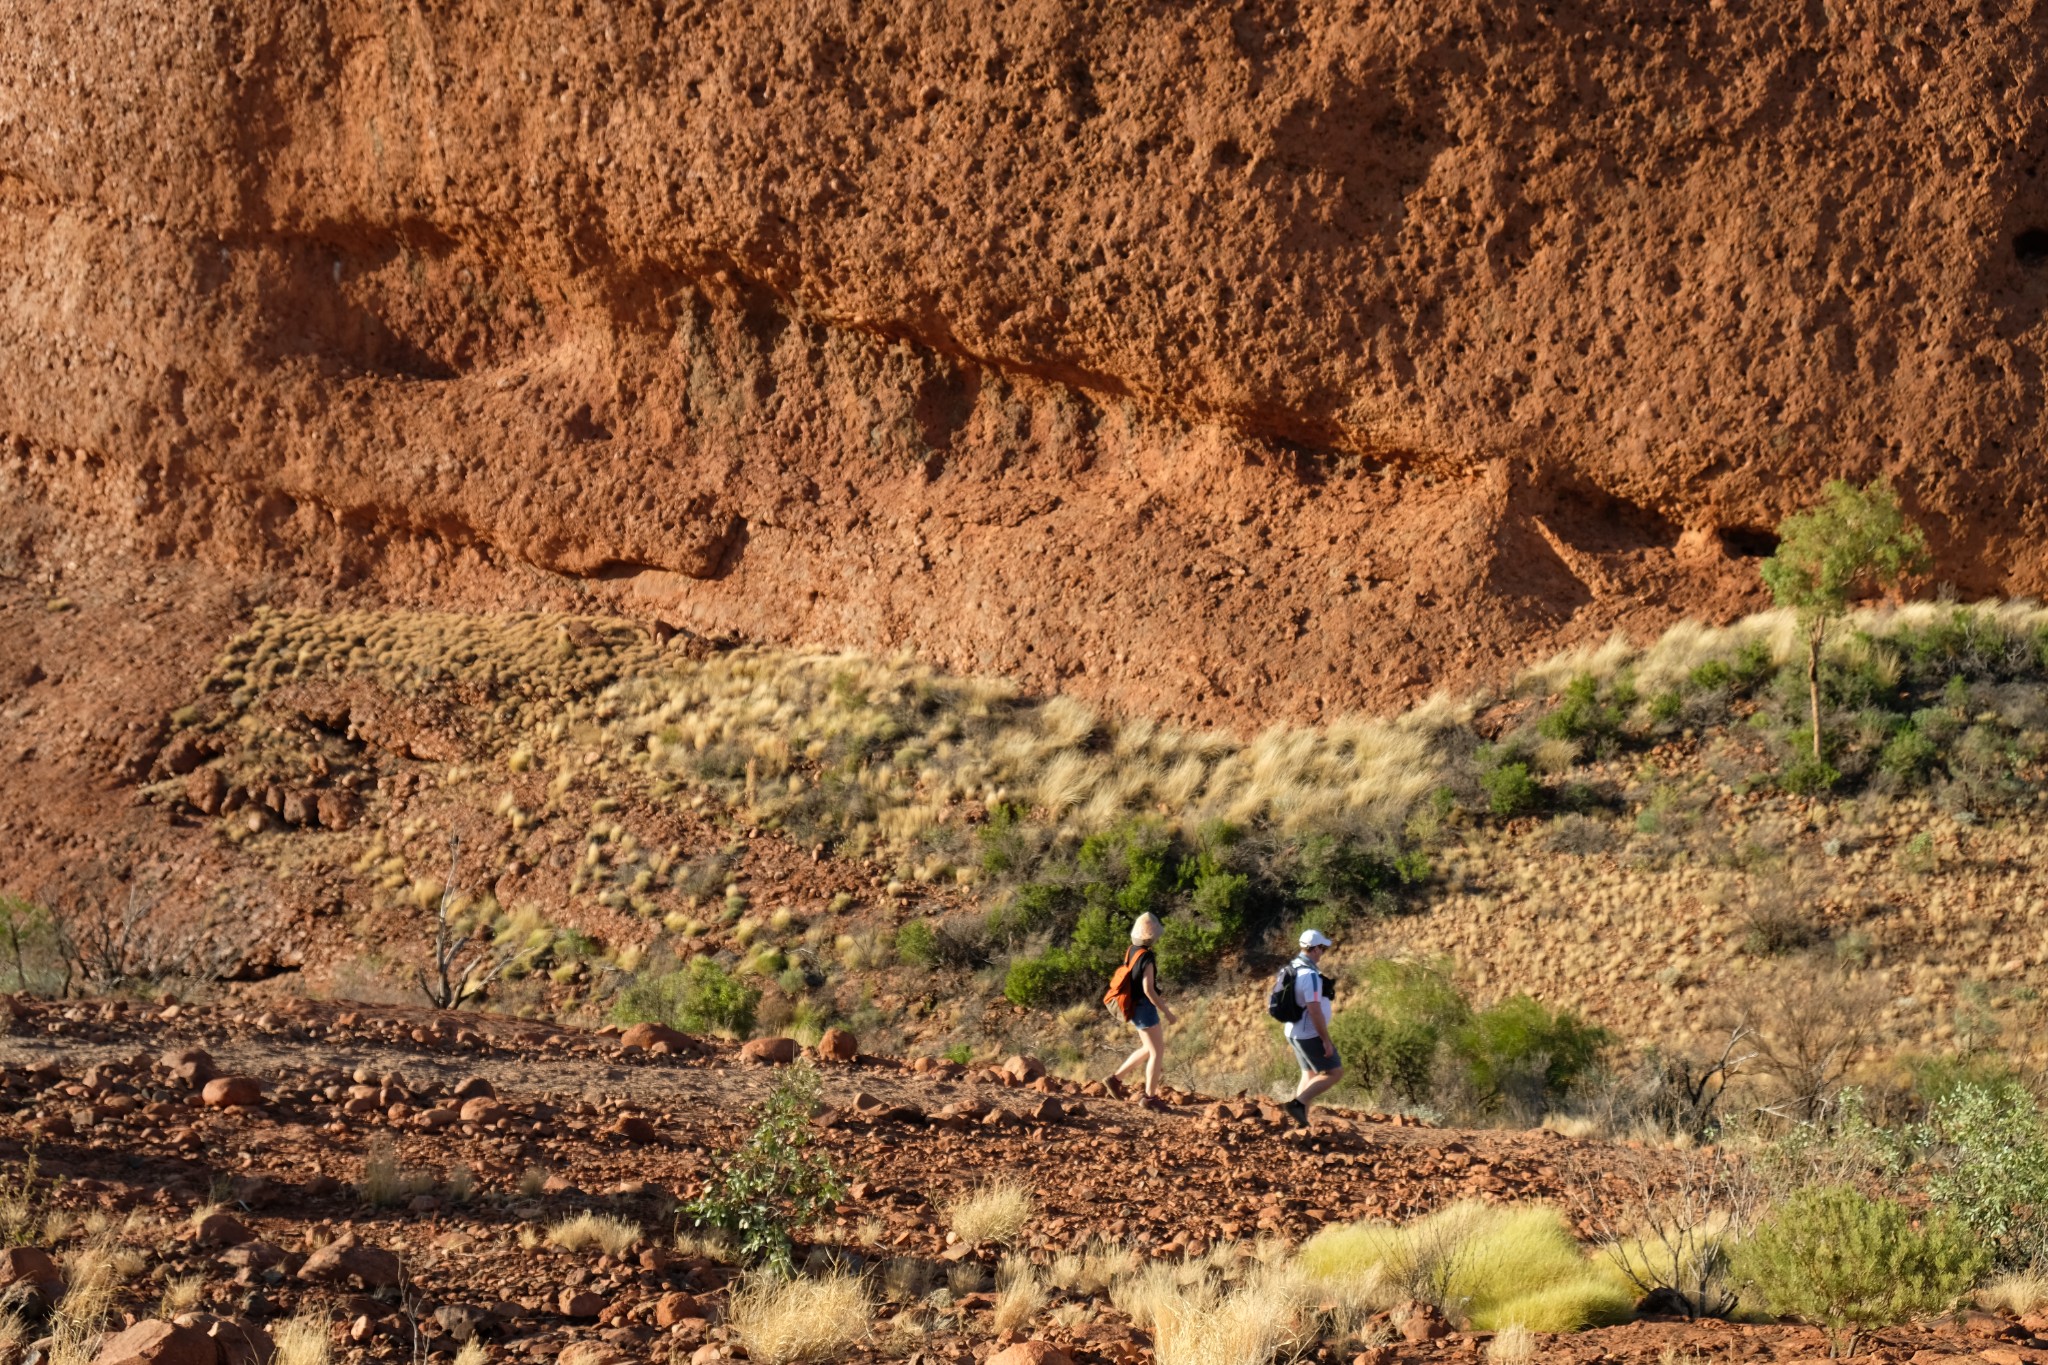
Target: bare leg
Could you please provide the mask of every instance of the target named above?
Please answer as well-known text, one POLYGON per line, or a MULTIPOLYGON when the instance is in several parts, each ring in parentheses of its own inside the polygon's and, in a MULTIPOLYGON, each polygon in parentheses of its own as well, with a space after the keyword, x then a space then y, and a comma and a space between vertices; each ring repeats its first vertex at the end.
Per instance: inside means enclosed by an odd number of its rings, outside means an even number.
POLYGON ((1148 1053, 1145 1071, 1145 1093, 1149 1096, 1156 1096, 1159 1088, 1160 1075, 1163 1068, 1163 1027, 1156 1026, 1142 1031, 1148 1053))
POLYGON ((1341 1080, 1343 1071, 1341 1065, 1328 1072, 1322 1073, 1303 1072, 1301 1082, 1295 1094, 1295 1100, 1304 1104, 1329 1090, 1341 1080))
POLYGON ((1120 1080, 1126 1073, 1146 1060, 1151 1055, 1148 1045, 1141 1041, 1140 1046, 1131 1053, 1111 1075, 1111 1079, 1120 1080))

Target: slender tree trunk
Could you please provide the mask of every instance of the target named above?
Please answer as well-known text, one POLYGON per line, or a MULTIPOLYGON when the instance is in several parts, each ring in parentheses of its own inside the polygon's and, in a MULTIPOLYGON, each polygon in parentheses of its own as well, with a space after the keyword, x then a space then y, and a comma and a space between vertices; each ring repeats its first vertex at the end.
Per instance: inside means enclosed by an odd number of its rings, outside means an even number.
POLYGON ((1825 617, 1817 617, 1810 629, 1808 678, 1809 686, 1813 755, 1817 762, 1822 759, 1820 687, 1820 660, 1825 628, 1825 617))

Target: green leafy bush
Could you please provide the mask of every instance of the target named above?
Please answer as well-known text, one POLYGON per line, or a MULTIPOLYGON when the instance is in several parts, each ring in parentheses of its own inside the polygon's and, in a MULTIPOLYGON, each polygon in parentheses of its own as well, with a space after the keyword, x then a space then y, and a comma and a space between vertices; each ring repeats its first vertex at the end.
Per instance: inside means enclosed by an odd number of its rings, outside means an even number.
POLYGON ((1754 1288, 1772 1313, 1794 1316, 1827 1328, 1840 1354, 1848 1354, 1861 1331, 1948 1308, 1989 1265, 1989 1252, 1960 1221, 1946 1214, 1931 1215, 1916 1228, 1912 1212, 1894 1199, 1869 1197, 1846 1185, 1802 1189, 1778 1208, 1734 1252, 1734 1276, 1754 1288))
POLYGON ((1083 955, 1065 947, 1054 947, 1035 957, 1021 957, 1012 962, 1005 977, 1004 994, 1013 1003, 1026 1008, 1044 1008, 1073 1002, 1084 997, 1092 987, 1098 990, 1106 987, 1106 973, 1100 971, 1083 955))
POLYGON ((1023 812, 1013 804, 999 801, 989 809, 987 819, 976 834, 982 868, 993 876, 1020 870, 1030 853, 1023 831, 1023 812))
POLYGON ((926 967, 938 966, 942 959, 938 933, 929 921, 913 920, 904 924, 898 931, 895 944, 898 957, 904 964, 926 967))
POLYGON ((715 1032, 743 1039, 751 1032, 762 991, 733 977, 713 958, 701 956, 691 959, 686 966, 663 972, 643 972, 622 991, 613 1014, 619 1023, 656 1022, 692 1033, 715 1032))
POLYGON ((1842 779, 1842 773, 1823 759, 1815 757, 1808 751, 1797 753, 1779 773, 1778 782, 1789 793, 1800 795, 1813 795, 1834 787, 1842 779))
POLYGON ((2048 1260, 2048 1131, 2037 1103, 2016 1080, 1969 1081, 1950 1087, 1931 1107, 1924 1134, 1934 1167, 1927 1186, 1932 1203, 1956 1217, 2005 1267, 2017 1269, 2048 1260))
POLYGON ((1304 840, 1297 855, 1296 894, 1307 909, 1327 927, 1341 925, 1364 913, 1391 913, 1398 906, 1400 897, 1429 878, 1429 858, 1419 850, 1403 852, 1371 849, 1356 839, 1323 833, 1304 840))
POLYGON ((1919 782, 1941 758, 1941 748, 1920 729, 1910 724, 1895 732, 1884 744, 1877 759, 1879 770, 1905 782, 1919 782))
POLYGON ((1331 1022, 1332 1037, 1346 1065, 1346 1086, 1363 1094, 1393 1094, 1413 1103, 1425 1103, 1433 1094, 1437 1055, 1444 1041, 1471 1019, 1470 1005, 1442 966, 1380 959, 1366 963, 1352 1000, 1337 1008, 1331 1022))
POLYGON ((683 1214, 695 1227, 725 1234, 748 1261, 764 1261, 775 1273, 792 1274, 790 1227, 806 1227, 844 1196, 844 1186, 829 1156, 807 1150, 811 1141, 810 1124, 821 1090, 818 1073, 811 1063, 801 1062, 785 1070, 760 1111, 756 1129, 741 1147, 719 1159, 717 1172, 700 1195, 685 1206, 683 1214))
POLYGON ((1489 811, 1496 817, 1510 818, 1533 811, 1541 804, 1541 789, 1525 761, 1512 761, 1482 770, 1479 781, 1487 797, 1489 811))
POLYGON ((1634 702, 1633 681, 1617 680, 1613 690, 1622 690, 1627 700, 1602 701, 1597 678, 1588 673, 1581 673, 1571 679, 1552 708, 1538 723, 1539 734, 1552 739, 1601 741, 1616 735, 1621 729, 1625 706, 1634 702))
POLYGON ((1567 1008, 1553 1012, 1526 994, 1518 994, 1472 1016, 1455 1034, 1454 1047, 1465 1066, 1468 1081, 1487 1107, 1504 1102, 1533 1116, 1567 1093, 1591 1068, 1610 1039, 1605 1030, 1581 1020, 1567 1008))

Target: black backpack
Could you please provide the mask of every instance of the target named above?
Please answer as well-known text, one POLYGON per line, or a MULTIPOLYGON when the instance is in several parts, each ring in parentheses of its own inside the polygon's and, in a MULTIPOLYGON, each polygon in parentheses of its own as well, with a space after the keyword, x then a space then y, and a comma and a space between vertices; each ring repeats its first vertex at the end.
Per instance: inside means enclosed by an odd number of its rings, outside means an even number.
POLYGON ((1299 1003, 1296 993, 1297 974, 1301 969, 1295 960, 1291 960, 1280 969, 1268 996, 1267 1014, 1274 1019, 1289 1024, 1299 1022, 1304 1016, 1304 1007, 1299 1003))

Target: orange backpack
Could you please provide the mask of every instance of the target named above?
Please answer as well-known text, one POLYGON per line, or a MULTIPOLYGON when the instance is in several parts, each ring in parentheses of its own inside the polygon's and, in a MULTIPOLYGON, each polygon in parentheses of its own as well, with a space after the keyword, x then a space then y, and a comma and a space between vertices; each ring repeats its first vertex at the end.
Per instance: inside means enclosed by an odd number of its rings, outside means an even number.
POLYGON ((1150 949, 1134 947, 1127 950, 1124 961, 1113 974, 1103 998, 1103 1003, 1113 1017, 1120 1022, 1129 1022, 1142 996, 1143 966, 1152 955, 1150 949))

